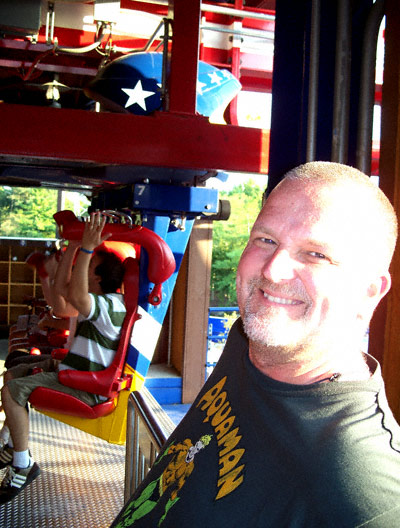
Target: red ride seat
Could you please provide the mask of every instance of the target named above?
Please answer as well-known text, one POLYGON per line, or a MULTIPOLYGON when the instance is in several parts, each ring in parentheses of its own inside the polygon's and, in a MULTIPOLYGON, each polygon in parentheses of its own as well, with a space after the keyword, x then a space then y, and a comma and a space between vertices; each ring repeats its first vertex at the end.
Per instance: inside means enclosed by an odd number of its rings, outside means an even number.
MULTIPOLYGON (((60 372, 60 381, 66 385, 105 396, 107 400, 103 403, 90 407, 72 397, 54 390, 38 388, 32 392, 30 400, 34 407, 49 416, 112 443, 125 444, 127 416, 127 406, 130 391, 140 389, 144 379, 136 370, 138 358, 133 353, 126 362, 127 351, 131 349, 131 337, 133 325, 137 319, 139 283, 138 259, 127 258, 125 262, 127 271, 124 281, 124 295, 127 312, 122 328, 120 343, 113 362, 108 368, 98 372, 87 372, 67 370, 60 372)), ((135 256, 144 249, 148 258, 143 260, 147 265, 147 280, 154 285, 144 302, 156 306, 162 302, 162 284, 175 272, 175 261, 173 253, 164 240, 155 233, 142 226, 122 224, 106 224, 103 232, 111 235, 104 245, 119 244, 115 249, 122 258, 132 255, 133 248, 138 251, 135 256), (121 251, 122 245, 132 248, 127 254, 121 251)), ((68 240, 81 240, 85 224, 70 211, 61 211, 54 215, 62 237, 68 240)), ((145 331, 146 325, 140 331, 145 331)))
POLYGON ((110 366, 103 370, 95 372, 70 370, 63 370, 59 372, 59 381, 64 385, 96 394, 106 397, 107 400, 92 407, 72 396, 53 389, 38 387, 32 393, 29 400, 33 407, 40 411, 53 412, 84 418, 97 418, 111 413, 116 407, 118 394, 121 389, 129 389, 133 376, 123 374, 123 368, 133 326, 135 322, 139 317, 137 313, 139 288, 139 265, 136 259, 129 257, 124 262, 125 269, 124 282, 124 298, 126 309, 126 315, 121 330, 121 335, 118 348, 110 366))

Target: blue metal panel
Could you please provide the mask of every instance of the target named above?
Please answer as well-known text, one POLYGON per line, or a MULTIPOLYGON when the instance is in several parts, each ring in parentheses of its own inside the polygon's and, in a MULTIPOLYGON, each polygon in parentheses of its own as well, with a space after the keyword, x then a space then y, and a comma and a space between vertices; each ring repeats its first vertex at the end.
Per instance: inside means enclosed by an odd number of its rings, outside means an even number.
POLYGON ((209 307, 209 312, 212 313, 219 312, 224 313, 235 312, 239 312, 239 307, 235 306, 236 307, 209 307))
POLYGON ((133 207, 146 210, 155 211, 165 211, 171 213, 175 212, 196 213, 208 212, 209 213, 216 213, 218 210, 218 191, 215 189, 192 187, 172 186, 149 184, 136 184, 134 190, 133 207))
POLYGON ((176 270, 168 280, 164 282, 162 287, 163 301, 157 306, 153 306, 147 302, 147 298, 154 285, 148 281, 146 270, 147 268, 147 256, 144 251, 141 259, 140 270, 140 279, 139 304, 151 315, 159 322, 162 323, 166 313, 173 291, 176 281, 179 269, 190 235, 194 221, 194 219, 186 221, 184 230, 180 230, 171 226, 169 217, 160 216, 146 215, 145 221, 141 224, 150 229, 164 239, 171 249, 174 254, 176 262, 176 270))
MULTIPOLYGON (((168 308, 170 300, 172 296, 178 273, 194 222, 194 218, 185 222, 184 229, 179 229, 171 224, 169 216, 159 216, 147 214, 144 215, 142 225, 150 229, 164 239, 174 253, 176 264, 176 270, 168 280, 163 283, 162 288, 162 302, 156 306, 151 305, 148 301, 148 296, 154 285, 148 280, 147 273, 148 254, 142 249, 140 261, 140 275, 139 304, 157 323, 162 324, 168 308)), ((143 367, 146 358, 138 357, 138 352, 131 344, 128 350, 127 359, 127 363, 136 370, 135 364, 139 364, 143 367)), ((146 376, 148 365, 145 370, 140 369, 140 375, 146 376)))
POLYGON ((146 379, 145 386, 149 388, 157 387, 162 388, 182 388, 182 377, 169 377, 151 378, 151 377, 146 379))
POLYGON ((139 183, 132 188, 120 190, 114 193, 104 193, 98 197, 94 207, 121 210, 140 211, 142 225, 155 233, 163 239, 171 249, 175 257, 176 269, 169 279, 162 284, 162 299, 160 304, 155 306, 148 302, 150 292, 153 290, 154 284, 150 282, 147 275, 148 263, 148 256, 145 248, 141 249, 140 260, 139 305, 146 313, 141 313, 143 326, 137 340, 128 347, 127 363, 142 379, 146 376, 153 350, 154 342, 158 336, 171 299, 179 270, 187 245, 196 216, 203 212, 215 213, 218 209, 218 191, 213 189, 139 183))
POLYGON ((128 364, 133 365, 135 370, 138 374, 144 378, 147 374, 151 361, 138 351, 131 343, 129 346, 128 360, 128 364))
POLYGON ((219 341, 227 339, 228 331, 227 326, 226 326, 228 322, 228 318, 222 317, 208 316, 208 339, 214 341, 219 341))
POLYGON ((158 402, 160 405, 169 404, 177 404, 181 403, 182 399, 182 389, 178 387, 149 387, 149 390, 153 396, 158 402))

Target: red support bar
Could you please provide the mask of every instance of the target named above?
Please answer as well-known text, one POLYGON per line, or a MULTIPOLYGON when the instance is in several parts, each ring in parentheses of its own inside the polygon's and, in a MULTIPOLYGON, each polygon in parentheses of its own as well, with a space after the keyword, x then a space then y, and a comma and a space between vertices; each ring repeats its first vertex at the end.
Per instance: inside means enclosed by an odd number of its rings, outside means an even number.
POLYGON ((0 156, 3 160, 19 158, 23 163, 25 158, 41 160, 58 160, 75 164, 79 162, 85 163, 160 167, 264 173, 268 170, 269 131, 234 126, 210 124, 205 117, 159 112, 152 116, 138 116, 122 114, 88 112, 83 110, 73 110, 6 104, 0 105, 0 122, 7 133, 0 135, 0 156))
POLYGON ((169 111, 174 112, 188 114, 195 114, 196 108, 196 99, 197 77, 199 50, 199 34, 200 30, 201 0, 170 0, 170 16, 173 17, 173 36, 170 73, 169 82, 169 111))

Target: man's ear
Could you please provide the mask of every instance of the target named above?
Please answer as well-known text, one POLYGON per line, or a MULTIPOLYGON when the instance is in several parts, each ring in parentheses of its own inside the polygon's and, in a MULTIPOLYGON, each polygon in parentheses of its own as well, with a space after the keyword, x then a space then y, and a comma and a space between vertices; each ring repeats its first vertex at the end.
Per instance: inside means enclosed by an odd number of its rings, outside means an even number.
POLYGON ((370 299, 376 302, 375 307, 379 303, 382 298, 387 294, 390 289, 391 285, 391 277, 388 271, 385 274, 379 277, 369 285, 367 294, 370 299))
POLYGON ((364 308, 362 312, 362 319, 369 322, 377 306, 383 297, 387 294, 390 289, 391 285, 391 278, 389 273, 386 273, 378 278, 370 283, 367 289, 367 294, 364 305, 364 308))

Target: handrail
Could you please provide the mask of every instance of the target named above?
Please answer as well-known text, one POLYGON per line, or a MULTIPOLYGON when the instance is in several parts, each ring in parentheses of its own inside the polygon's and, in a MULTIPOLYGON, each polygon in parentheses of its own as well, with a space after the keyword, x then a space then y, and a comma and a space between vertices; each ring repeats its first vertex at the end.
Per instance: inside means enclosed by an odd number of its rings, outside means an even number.
POLYGON ((125 477, 124 500, 125 503, 144 478, 154 462, 162 446, 175 428, 174 424, 144 386, 139 393, 137 390, 131 393, 128 400, 126 444, 125 477))

